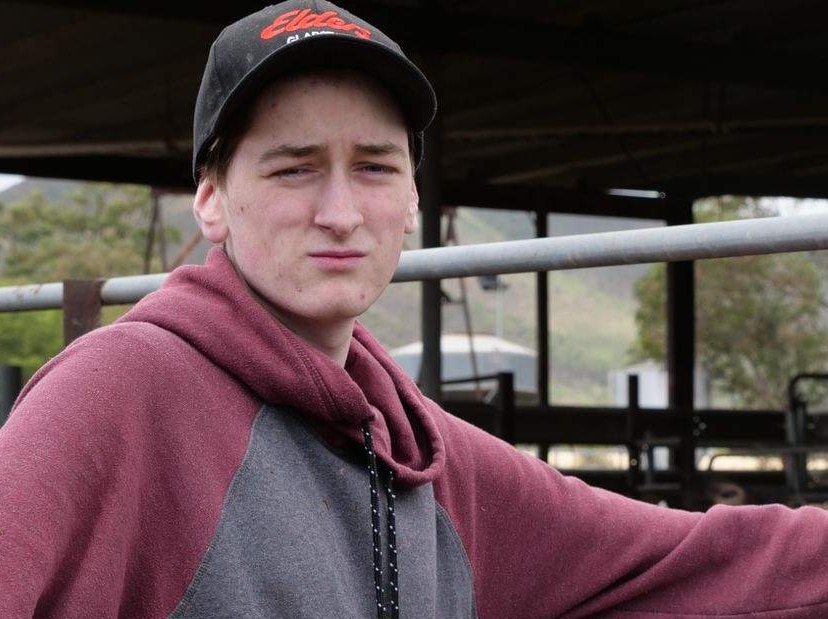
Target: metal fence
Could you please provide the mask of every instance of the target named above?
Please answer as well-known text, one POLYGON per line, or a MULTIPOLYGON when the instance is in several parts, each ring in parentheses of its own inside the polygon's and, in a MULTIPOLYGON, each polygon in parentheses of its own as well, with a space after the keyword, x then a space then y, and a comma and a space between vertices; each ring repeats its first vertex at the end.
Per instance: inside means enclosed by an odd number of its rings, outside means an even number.
MULTIPOLYGON (((801 251, 828 249, 828 215, 814 214, 632 230, 408 251, 403 253, 392 281, 398 282, 471 276, 559 270, 645 263, 682 261, 801 251)), ((63 306, 64 288, 62 282, 0 288, 0 312, 59 308, 63 306)), ((103 283, 100 293, 103 305, 132 303, 158 288, 167 274, 112 278, 103 283)))
MULTIPOLYGON (((828 215, 793 216, 666 227, 421 250, 404 252, 392 280, 398 282, 526 272, 534 272, 659 262, 686 262, 703 259, 828 249, 828 215)), ((742 441, 784 445, 784 414, 779 411, 728 412, 695 410, 691 401, 676 398, 665 410, 642 410, 630 405, 627 415, 619 415, 618 409, 550 406, 541 387, 545 365, 539 363, 539 406, 518 406, 502 430, 513 442, 535 442, 543 455, 552 443, 626 444, 633 467, 619 480, 610 475, 585 477, 589 482, 636 495, 671 496, 686 508, 694 505, 695 448, 700 440, 708 444, 729 444, 742 441), (649 468, 643 478, 637 462, 647 446, 670 445, 675 457, 675 467, 654 478, 649 468)), ((92 281, 71 281, 0 288, 0 313, 63 308, 64 334, 67 342, 98 325, 102 305, 130 304, 157 289, 168 275, 159 274, 92 281)), ((539 329, 539 357, 546 354, 545 330, 539 329)), ((692 368, 692 347, 684 344, 683 356, 691 355, 687 367, 692 368)), ((693 303, 691 297, 676 296, 674 303, 693 303)), ((462 416, 462 407, 451 410, 462 416)), ((692 269, 688 279, 692 288, 692 269)))

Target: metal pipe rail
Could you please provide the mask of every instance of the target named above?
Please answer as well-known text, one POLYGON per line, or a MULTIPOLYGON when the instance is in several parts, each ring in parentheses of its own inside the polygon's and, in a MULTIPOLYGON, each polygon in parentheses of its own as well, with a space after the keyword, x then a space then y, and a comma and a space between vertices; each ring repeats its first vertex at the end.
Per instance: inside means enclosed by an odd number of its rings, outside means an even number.
POLYGON ((668 262, 828 249, 828 214, 765 218, 620 231, 411 251, 404 255, 395 273, 393 281, 398 282, 483 275, 572 269, 660 262, 668 262))
MULTIPOLYGON (((399 282, 484 275, 559 270, 644 263, 681 261, 828 249, 828 214, 812 214, 631 230, 548 238, 428 249, 403 252, 392 281, 399 282)), ((0 287, 0 312, 61 308, 63 300, 62 283, 0 287)), ((132 303, 158 288, 167 274, 113 278, 104 283, 101 295, 104 305, 132 303)))

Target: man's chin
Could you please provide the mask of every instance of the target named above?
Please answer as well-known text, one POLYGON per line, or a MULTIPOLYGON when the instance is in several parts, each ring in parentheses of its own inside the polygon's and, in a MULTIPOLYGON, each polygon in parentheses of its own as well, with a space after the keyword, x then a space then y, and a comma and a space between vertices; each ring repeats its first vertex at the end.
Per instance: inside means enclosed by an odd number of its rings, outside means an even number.
POLYGON ((312 318, 320 323, 326 323, 357 319, 369 309, 372 303, 361 301, 348 303, 346 302, 340 302, 333 306, 322 309, 312 318))
POLYGON ((277 318, 296 319, 306 323, 317 322, 321 325, 356 319, 371 307, 383 291, 360 289, 328 283, 310 286, 288 298, 283 295, 266 294, 246 282, 248 289, 257 302, 277 318))
POLYGON ((321 328, 355 320, 370 308, 371 303, 363 301, 348 302, 340 299, 334 304, 313 307, 299 306, 293 304, 277 305, 267 302, 260 298, 268 311, 283 322, 291 322, 300 321, 306 325, 316 324, 321 328))

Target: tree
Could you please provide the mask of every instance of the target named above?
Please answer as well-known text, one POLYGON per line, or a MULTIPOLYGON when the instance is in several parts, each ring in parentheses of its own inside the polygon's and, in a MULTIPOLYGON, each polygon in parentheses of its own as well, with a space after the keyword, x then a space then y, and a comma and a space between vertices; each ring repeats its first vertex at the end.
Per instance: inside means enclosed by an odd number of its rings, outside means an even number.
MULTIPOLYGON (((824 370, 828 354, 828 325, 825 313, 825 286, 818 263, 807 252, 697 261, 696 266, 696 311, 697 357, 700 365, 709 372, 714 387, 730 397, 734 405, 752 408, 781 408, 786 405, 786 383, 797 372, 824 370)), ((666 351, 665 268, 659 263, 637 282, 635 292, 639 307, 636 314, 638 337, 632 354, 638 360, 649 358, 664 361, 666 351)), ((750 199, 725 198, 697 203, 696 220, 706 222, 775 215, 774 211, 765 203, 750 199)))
MULTIPOLYGON (((82 184, 79 189, 58 202, 48 201, 42 193, 36 192, 13 204, 0 204, 0 286, 48 282, 76 278, 104 278, 143 272, 144 253, 151 217, 151 196, 149 188, 138 186, 95 184, 82 184)), ((10 313, 0 314, 0 363, 22 366, 26 377, 62 348, 62 312, 57 311, 10 313)), ((114 320, 123 310, 116 308, 107 308, 104 313, 104 321, 114 320)), ((175 241, 179 233, 173 229, 165 229, 166 238, 175 241)), ((161 267, 157 261, 152 266, 155 271, 161 267)))

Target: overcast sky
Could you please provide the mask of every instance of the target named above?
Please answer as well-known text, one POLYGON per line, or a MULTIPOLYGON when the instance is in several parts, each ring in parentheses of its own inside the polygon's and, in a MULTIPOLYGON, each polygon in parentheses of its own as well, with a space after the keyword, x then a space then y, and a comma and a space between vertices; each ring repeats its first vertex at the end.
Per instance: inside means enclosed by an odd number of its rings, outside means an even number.
POLYGON ((14 175, 0 174, 0 191, 1 191, 21 181, 23 178, 22 176, 14 175))

